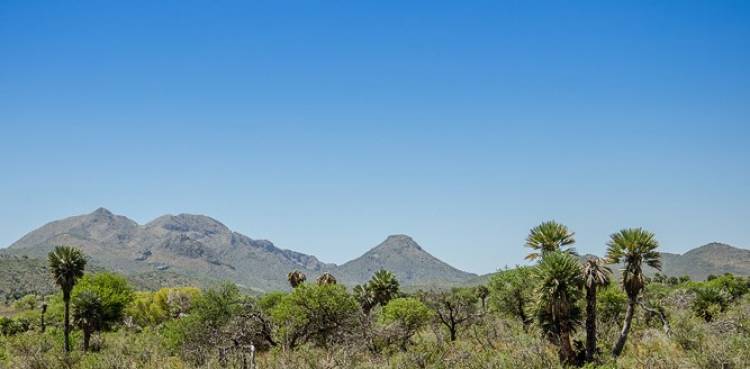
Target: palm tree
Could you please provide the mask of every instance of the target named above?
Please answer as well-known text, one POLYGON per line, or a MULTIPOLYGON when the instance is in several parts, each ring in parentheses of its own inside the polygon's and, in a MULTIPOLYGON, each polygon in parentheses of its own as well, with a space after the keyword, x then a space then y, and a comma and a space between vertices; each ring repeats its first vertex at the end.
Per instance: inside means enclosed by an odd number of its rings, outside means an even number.
POLYGON ((562 251, 570 253, 575 253, 573 248, 563 249, 563 247, 575 244, 574 233, 569 231, 567 227, 554 221, 547 221, 531 229, 526 241, 525 245, 535 251, 529 254, 525 259, 532 260, 543 258, 548 252, 562 251))
POLYGON ((305 274, 297 270, 294 271, 289 273, 288 276, 288 280, 292 288, 295 288, 306 281, 306 277, 305 274))
POLYGON ((65 352, 70 352, 70 342, 69 338, 70 330, 70 304, 71 292, 78 279, 83 276, 86 263, 86 260, 82 252, 76 248, 64 246, 57 246, 48 256, 49 267, 55 282, 61 289, 63 293, 64 311, 64 348, 65 352))
POLYGON ((483 285, 476 286, 474 291, 476 296, 480 301, 482 310, 482 313, 486 313, 486 301, 489 296, 490 292, 487 286, 483 285))
POLYGON ((611 269, 605 265, 604 259, 596 258, 590 258, 584 263, 583 274, 585 282, 587 303, 586 308, 586 361, 592 361, 597 349, 596 324, 596 294, 598 288, 608 285, 610 281, 611 269))
POLYGON ((87 290, 77 294, 74 300, 73 320, 78 327, 83 331, 83 350, 88 352, 91 334, 96 331, 102 329, 106 319, 105 318, 104 306, 98 295, 92 291, 87 290))
POLYGON ((660 253, 655 250, 660 246, 653 233, 641 228, 631 228, 622 230, 611 235, 608 244, 607 257, 610 263, 624 262, 624 267, 622 275, 622 285, 628 297, 628 303, 621 333, 613 349, 613 356, 617 357, 621 354, 627 339, 638 298, 645 285, 645 278, 642 268, 642 263, 661 271, 660 253))
POLYGON ((332 285, 337 284, 337 280, 336 279, 333 275, 327 272, 324 273, 318 277, 316 281, 318 285, 332 285))
POLYGON ((576 355, 572 347, 570 337, 580 323, 580 310, 577 305, 577 301, 582 297, 582 290, 584 283, 581 266, 578 260, 569 254, 558 251, 546 253, 534 271, 538 284, 536 292, 536 317, 540 326, 554 342, 558 344, 560 360, 563 364, 573 364, 576 360, 576 355))
POLYGON ((376 272, 368 283, 368 288, 372 291, 374 303, 384 306, 392 299, 398 296, 400 286, 398 281, 393 273, 384 269, 381 269, 376 272))
POLYGON ((353 293, 362 308, 363 312, 367 314, 377 305, 384 306, 392 299, 398 296, 400 285, 394 274, 384 269, 380 269, 374 274, 368 282, 363 285, 354 286, 353 293))
POLYGON ((353 295, 360 305, 365 315, 368 315, 372 309, 375 305, 373 293, 367 284, 363 285, 356 285, 353 289, 353 295))

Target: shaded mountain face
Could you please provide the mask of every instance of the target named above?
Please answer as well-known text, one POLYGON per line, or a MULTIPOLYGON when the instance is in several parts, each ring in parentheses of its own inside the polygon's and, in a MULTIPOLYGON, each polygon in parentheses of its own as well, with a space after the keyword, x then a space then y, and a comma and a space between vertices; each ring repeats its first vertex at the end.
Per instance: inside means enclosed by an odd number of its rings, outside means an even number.
POLYGON ((476 275, 459 270, 445 263, 426 252, 411 238, 405 235, 392 235, 380 244, 359 257, 340 266, 337 271, 345 283, 351 285, 365 283, 378 269, 385 269, 393 272, 401 283, 406 286, 442 286, 459 284, 477 276, 476 275))
POLYGON ((127 217, 116 215, 105 209, 101 208, 89 214, 67 218, 49 223, 23 237, 8 248, 7 253, 43 259, 56 245, 71 245, 81 248, 94 265, 132 276, 149 276, 148 279, 171 281, 193 281, 197 284, 204 285, 223 280, 232 281, 245 288, 263 291, 288 288, 287 273, 299 269, 311 280, 326 271, 333 273, 341 282, 350 285, 367 281, 377 269, 384 268, 394 272, 404 286, 448 285, 467 280, 475 275, 456 269, 433 257, 407 236, 399 235, 389 237, 382 243, 362 256, 341 266, 323 263, 313 256, 276 247, 271 241, 253 239, 233 231, 215 219, 201 215, 183 214, 162 216, 144 225, 140 225, 127 217))

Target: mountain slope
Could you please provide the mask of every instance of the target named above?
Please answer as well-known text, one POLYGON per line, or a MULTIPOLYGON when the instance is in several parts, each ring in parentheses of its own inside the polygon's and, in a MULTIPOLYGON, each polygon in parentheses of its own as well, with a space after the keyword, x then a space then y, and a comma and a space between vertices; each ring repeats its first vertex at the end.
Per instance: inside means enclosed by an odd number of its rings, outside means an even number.
POLYGON ((340 277, 348 285, 360 284, 366 281, 379 269, 385 269, 394 273, 399 281, 404 285, 411 286, 452 285, 458 284, 474 277, 474 274, 461 271, 445 263, 426 252, 411 238, 405 235, 392 235, 380 244, 359 257, 342 265, 335 270, 340 277))

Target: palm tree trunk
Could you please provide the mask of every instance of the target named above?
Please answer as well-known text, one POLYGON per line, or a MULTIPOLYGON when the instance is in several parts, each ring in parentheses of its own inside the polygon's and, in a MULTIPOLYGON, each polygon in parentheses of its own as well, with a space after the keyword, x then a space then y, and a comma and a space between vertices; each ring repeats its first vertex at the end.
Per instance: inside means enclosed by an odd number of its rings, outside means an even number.
POLYGON ((571 346, 570 337, 570 331, 567 324, 560 324, 560 333, 559 337, 560 349, 560 361, 565 365, 569 365, 574 364, 575 360, 575 353, 571 346))
POLYGON ((64 351, 67 353, 71 351, 70 344, 70 337, 69 339, 70 331, 70 291, 63 291, 64 309, 64 351))
POLYGON ((631 325, 636 303, 635 298, 629 298, 628 304, 625 316, 624 324, 620 335, 613 349, 612 353, 614 357, 618 357, 621 353, 623 349, 626 342, 627 338, 631 325))
POLYGON ((83 351, 88 352, 90 344, 90 342, 91 332, 87 329, 86 328, 83 332, 83 351))
POLYGON ((597 349, 596 324, 596 286, 591 285, 587 290, 587 302, 586 311, 587 315, 586 322, 586 361, 589 362, 593 361, 597 349))

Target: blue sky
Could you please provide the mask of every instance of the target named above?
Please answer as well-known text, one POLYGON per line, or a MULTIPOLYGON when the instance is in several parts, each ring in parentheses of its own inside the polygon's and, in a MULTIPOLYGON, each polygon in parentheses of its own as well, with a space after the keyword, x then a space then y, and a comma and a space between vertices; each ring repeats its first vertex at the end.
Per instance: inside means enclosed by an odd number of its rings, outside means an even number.
POLYGON ((522 262, 524 238, 530 227, 550 218, 569 225, 577 234, 579 252, 602 253, 609 234, 623 227, 642 226, 655 232, 665 251, 680 252, 714 240, 750 248, 750 3, 742 1, 618 2, 586 1, 429 2, 381 1, 271 1, 253 2, 137 1, 123 2, 1 1, 0 14, 0 247, 9 244, 47 221, 104 207, 144 223, 163 213, 200 213, 215 217, 236 231, 338 263, 354 258, 393 233, 411 234, 426 250, 464 270, 481 273, 522 262))

